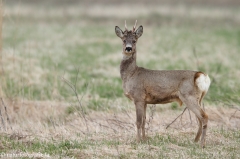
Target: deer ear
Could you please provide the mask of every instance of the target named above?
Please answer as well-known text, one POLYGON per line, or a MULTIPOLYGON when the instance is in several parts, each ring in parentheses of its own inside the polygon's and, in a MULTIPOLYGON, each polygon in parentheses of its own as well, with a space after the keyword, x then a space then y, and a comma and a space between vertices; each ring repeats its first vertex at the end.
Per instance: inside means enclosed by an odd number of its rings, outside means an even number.
POLYGON ((137 38, 141 37, 141 36, 143 32, 143 26, 141 26, 143 25, 139 26, 137 30, 135 31, 136 37, 137 38))
POLYGON ((122 38, 123 36, 123 31, 117 26, 115 26, 115 32, 118 37, 122 38))

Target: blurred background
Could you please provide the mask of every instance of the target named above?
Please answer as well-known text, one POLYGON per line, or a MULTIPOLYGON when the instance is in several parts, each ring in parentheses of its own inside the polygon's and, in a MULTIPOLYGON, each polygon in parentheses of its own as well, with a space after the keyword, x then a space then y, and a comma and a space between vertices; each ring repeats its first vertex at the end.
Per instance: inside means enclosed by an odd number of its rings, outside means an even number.
POLYGON ((63 76, 72 82, 79 73, 77 88, 80 94, 87 94, 92 97, 113 98, 123 97, 119 75, 119 64, 121 60, 121 40, 115 36, 114 27, 117 25, 124 30, 124 21, 127 20, 127 26, 131 29, 136 19, 138 20, 138 25, 143 25, 144 33, 138 43, 138 65, 152 69, 184 69, 206 71, 212 79, 212 85, 207 99, 212 101, 221 98, 232 98, 240 91, 238 78, 240 74, 239 70, 240 66, 238 61, 240 46, 240 2, 236 0, 186 0, 178 1, 174 0, 142 1, 133 0, 129 1, 105 0, 94 1, 90 0, 40 0, 8 0, 3 2, 4 17, 3 30, 3 66, 6 78, 4 92, 9 98, 22 97, 31 100, 64 100, 70 96, 67 86, 60 80, 63 76))
POLYGON ((113 98, 123 97, 119 75, 119 65, 121 58, 121 40, 115 36, 114 27, 117 25, 124 30, 124 21, 127 20, 127 26, 131 29, 136 19, 138 20, 138 25, 143 25, 144 33, 138 43, 138 65, 152 69, 184 69, 206 71, 212 79, 212 85, 207 99, 216 100, 223 98, 231 98, 240 93, 239 82, 238 78, 240 74, 239 70, 240 66, 238 61, 240 45, 240 2, 236 0, 215 0, 197 1, 186 0, 178 1, 174 0, 142 1, 133 0, 129 1, 105 0, 94 1, 90 0, 83 1, 71 0, 8 0, 3 2, 4 19, 3 28, 3 66, 6 78, 4 86, 4 92, 9 98, 22 97, 31 100, 64 100, 70 96, 67 86, 59 79, 64 76, 71 81, 79 74, 77 88, 80 94, 87 94, 92 97, 113 98))

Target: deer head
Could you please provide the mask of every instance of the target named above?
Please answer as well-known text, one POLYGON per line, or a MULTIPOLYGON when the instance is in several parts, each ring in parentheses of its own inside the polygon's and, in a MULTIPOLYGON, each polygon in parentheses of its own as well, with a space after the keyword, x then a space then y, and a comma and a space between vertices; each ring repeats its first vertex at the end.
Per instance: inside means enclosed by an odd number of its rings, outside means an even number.
POLYGON ((138 38, 142 35, 143 31, 143 26, 139 26, 137 30, 136 31, 136 27, 137 19, 133 28, 134 29, 129 31, 127 28, 126 21, 125 22, 125 31, 123 31, 117 26, 115 27, 115 31, 116 35, 122 39, 123 43, 123 53, 127 55, 130 55, 136 52, 136 45, 138 38))

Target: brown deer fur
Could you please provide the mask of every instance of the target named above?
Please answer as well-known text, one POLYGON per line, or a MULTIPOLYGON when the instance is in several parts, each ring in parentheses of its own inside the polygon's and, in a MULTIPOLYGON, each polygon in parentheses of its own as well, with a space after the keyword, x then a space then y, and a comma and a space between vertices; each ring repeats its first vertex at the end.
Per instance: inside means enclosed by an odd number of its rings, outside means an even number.
POLYGON ((185 70, 151 70, 136 66, 136 58, 137 54, 136 45, 138 38, 142 35, 143 31, 143 27, 141 25, 135 32, 135 25, 133 30, 128 31, 126 25, 124 33, 120 28, 116 26, 115 29, 116 35, 122 39, 123 43, 123 58, 120 67, 120 71, 124 93, 128 98, 134 102, 136 109, 137 140, 139 141, 145 138, 145 132, 146 110, 147 104, 163 104, 173 102, 178 102, 181 106, 183 102, 197 117, 199 122, 199 128, 195 140, 197 142, 202 134, 201 141, 201 146, 204 147, 205 145, 205 139, 207 127, 208 117, 206 113, 202 110, 201 106, 201 102, 204 96, 207 92, 210 82, 209 76, 201 72, 185 70))

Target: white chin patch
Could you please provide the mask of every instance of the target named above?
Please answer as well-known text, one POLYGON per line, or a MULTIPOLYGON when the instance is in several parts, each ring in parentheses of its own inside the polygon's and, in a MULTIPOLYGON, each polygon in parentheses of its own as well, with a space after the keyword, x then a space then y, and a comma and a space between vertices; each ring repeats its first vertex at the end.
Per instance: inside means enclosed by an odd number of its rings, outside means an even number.
POLYGON ((131 51, 125 51, 126 54, 131 54, 133 52, 131 51))
POLYGON ((132 53, 133 52, 123 52, 123 59, 129 59, 131 57, 132 53))

